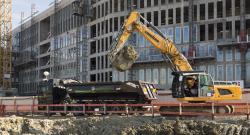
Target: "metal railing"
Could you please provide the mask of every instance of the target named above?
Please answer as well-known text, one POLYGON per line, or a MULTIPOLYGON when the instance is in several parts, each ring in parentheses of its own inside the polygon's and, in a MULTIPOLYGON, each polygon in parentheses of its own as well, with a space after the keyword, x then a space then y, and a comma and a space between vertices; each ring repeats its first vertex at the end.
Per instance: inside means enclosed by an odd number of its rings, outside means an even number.
POLYGON ((17 115, 30 115, 35 116, 40 114, 48 116, 58 113, 66 115, 66 114, 96 115, 96 114, 105 115, 109 114, 132 115, 136 114, 140 115, 144 115, 154 117, 157 115, 170 116, 205 116, 210 117, 213 119, 217 116, 246 116, 249 121, 249 116, 250 112, 249 103, 179 103, 173 102, 175 103, 163 103, 141 104, 34 104, 36 103, 30 104, 26 104, 21 105, 17 104, 9 105, 0 105, 0 116, 6 116, 14 114, 17 115), (226 107, 228 106, 233 106, 234 111, 230 113, 224 112, 226 113, 219 113, 218 110, 219 107, 226 107), (161 110, 160 107, 172 108, 168 110, 161 110), (190 110, 190 108, 196 108, 200 108, 204 108, 202 109, 190 110))

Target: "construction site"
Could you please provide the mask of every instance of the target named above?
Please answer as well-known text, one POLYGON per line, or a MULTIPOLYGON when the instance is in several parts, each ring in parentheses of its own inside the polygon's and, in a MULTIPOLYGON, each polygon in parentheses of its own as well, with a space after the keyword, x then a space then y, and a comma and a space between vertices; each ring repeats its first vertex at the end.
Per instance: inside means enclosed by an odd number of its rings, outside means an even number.
POLYGON ((41 2, 47 4, 47 8, 41 12, 37 11, 40 5, 35 0, 30 4, 29 15, 25 15, 26 10, 19 13, 14 12, 18 2, 14 0, 0 0, 0 134, 119 134, 123 135, 132 134, 166 134, 181 135, 185 134, 240 135, 250 135, 249 123, 250 107, 250 0, 244 0, 108 0, 54 0, 41 2), (12 22, 17 19, 16 14, 20 14, 18 25, 12 22))

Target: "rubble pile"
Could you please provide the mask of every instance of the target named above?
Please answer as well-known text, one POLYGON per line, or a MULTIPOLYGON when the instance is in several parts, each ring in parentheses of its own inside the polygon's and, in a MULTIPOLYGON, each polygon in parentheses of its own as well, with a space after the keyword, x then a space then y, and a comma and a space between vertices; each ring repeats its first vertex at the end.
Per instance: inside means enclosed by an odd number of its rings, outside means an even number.
POLYGON ((98 134, 99 135, 145 135, 149 134, 160 135, 219 135, 246 135, 250 134, 250 121, 242 120, 223 120, 219 121, 203 120, 186 120, 170 119, 163 117, 154 117, 156 118, 142 116, 134 117, 109 116, 101 117, 84 117, 52 118, 48 119, 38 118, 25 118, 12 116, 10 117, 0 118, 0 134, 9 134, 13 135, 24 134, 55 134, 66 135, 70 134, 75 135, 83 134, 94 135, 98 134))

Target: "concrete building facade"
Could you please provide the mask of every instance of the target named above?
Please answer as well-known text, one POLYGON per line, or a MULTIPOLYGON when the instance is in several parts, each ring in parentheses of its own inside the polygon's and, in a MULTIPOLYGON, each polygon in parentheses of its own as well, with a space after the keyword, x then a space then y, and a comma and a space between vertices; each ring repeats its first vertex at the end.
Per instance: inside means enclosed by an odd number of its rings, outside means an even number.
POLYGON ((187 57, 194 68, 198 70, 205 70, 213 76, 215 80, 244 80, 246 87, 250 87, 250 67, 250 1, 246 0, 183 0, 91 0, 92 16, 90 20, 78 17, 72 15, 72 2, 75 0, 63 0, 59 1, 55 0, 54 6, 24 22, 17 28, 13 30, 13 45, 15 57, 14 65, 16 73, 15 83, 21 94, 30 94, 35 93, 38 89, 39 84, 42 80, 44 71, 50 71, 50 78, 67 78, 78 79, 84 81, 100 82, 134 80, 142 80, 159 83, 167 88, 171 88, 172 78, 171 71, 168 65, 163 59, 159 51, 149 44, 142 36, 137 33, 133 33, 127 43, 133 45, 139 53, 140 57, 130 70, 125 72, 119 72, 112 68, 108 59, 107 55, 112 39, 116 36, 129 13, 132 9, 136 10, 149 21, 159 28, 166 36, 172 40, 183 54, 187 57))
POLYGON ((136 33, 129 39, 128 44, 134 45, 140 56, 136 63, 131 70, 124 72, 118 72, 109 65, 106 54, 113 37, 118 33, 126 17, 132 8, 140 12, 142 16, 159 28, 168 38, 172 39, 181 52, 187 57, 194 68, 198 70, 204 70, 211 74, 215 80, 244 80, 245 86, 250 87, 250 73, 245 71, 250 71, 250 53, 249 44, 250 20, 249 16, 250 10, 250 2, 247 0, 208 0, 204 1, 200 0, 100 0, 93 3, 93 8, 94 14, 91 22, 89 23, 90 27, 90 42, 89 70, 88 75, 90 81, 113 81, 138 80, 142 80, 159 83, 163 85, 167 88, 171 88, 172 78, 171 71, 167 64, 163 59, 159 51, 152 46, 140 35, 136 33))

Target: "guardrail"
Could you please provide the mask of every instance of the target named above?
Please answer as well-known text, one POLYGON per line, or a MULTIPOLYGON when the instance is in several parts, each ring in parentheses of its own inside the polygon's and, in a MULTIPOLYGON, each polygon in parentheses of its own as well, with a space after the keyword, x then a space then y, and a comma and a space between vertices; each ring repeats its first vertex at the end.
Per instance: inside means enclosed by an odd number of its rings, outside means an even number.
POLYGON ((154 103, 150 104, 46 104, 40 105, 42 104, 37 104, 17 105, 19 104, 11 105, 0 105, 0 116, 6 116, 14 114, 17 115, 30 115, 34 116, 36 115, 43 114, 49 117, 53 114, 59 113, 65 116, 66 114, 83 115, 96 115, 94 114, 107 115, 115 114, 124 115, 135 115, 133 114, 151 116, 153 117, 157 115, 172 116, 205 116, 210 117, 213 119, 217 116, 241 116, 239 115, 246 116, 249 120, 250 108, 248 103, 154 103), (230 113, 224 113, 222 114, 217 112, 218 107, 224 107, 227 106, 233 106, 234 112, 230 113), (170 110, 161 110, 160 107, 165 107, 170 110))

